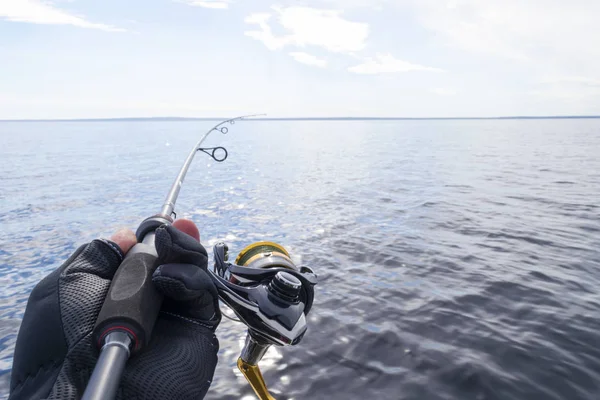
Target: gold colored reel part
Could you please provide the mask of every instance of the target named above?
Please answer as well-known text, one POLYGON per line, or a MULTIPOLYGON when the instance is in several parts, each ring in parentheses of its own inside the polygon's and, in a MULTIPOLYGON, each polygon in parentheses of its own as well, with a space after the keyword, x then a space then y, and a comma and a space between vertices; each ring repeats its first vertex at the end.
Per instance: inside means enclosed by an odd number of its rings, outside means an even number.
POLYGON ((265 241, 261 241, 252 244, 244 248, 239 254, 235 260, 236 265, 244 266, 254 268, 270 268, 281 267, 294 270, 297 270, 297 268, 291 259, 289 254, 284 247, 274 242, 265 241))
POLYGON ((261 372, 258 365, 252 365, 246 362, 240 357, 237 362, 238 369, 240 370, 255 392, 257 396, 260 400, 276 400, 269 392, 261 372))

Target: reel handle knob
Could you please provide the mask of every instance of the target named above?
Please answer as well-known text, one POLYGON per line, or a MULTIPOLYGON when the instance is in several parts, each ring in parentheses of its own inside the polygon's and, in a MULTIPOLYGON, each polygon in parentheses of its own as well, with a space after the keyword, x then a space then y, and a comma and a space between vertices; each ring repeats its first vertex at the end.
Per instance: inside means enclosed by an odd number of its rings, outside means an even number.
POLYGON ((291 274, 286 272, 278 272, 269 284, 268 290, 272 295, 281 300, 294 304, 298 302, 299 297, 302 286, 300 280, 291 274))

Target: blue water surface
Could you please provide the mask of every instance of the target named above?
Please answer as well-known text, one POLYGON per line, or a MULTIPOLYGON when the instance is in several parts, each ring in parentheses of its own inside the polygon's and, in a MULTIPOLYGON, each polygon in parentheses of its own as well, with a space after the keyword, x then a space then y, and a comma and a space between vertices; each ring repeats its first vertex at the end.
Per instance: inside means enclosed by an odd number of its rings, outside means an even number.
MULTIPOLYGON (((203 243, 210 249, 217 240, 226 240, 234 254, 255 240, 275 240, 289 248, 296 260, 317 269, 320 279, 306 337, 298 347, 271 349, 261 365, 267 382, 278 399, 328 398, 429 399, 600 399, 600 161, 600 120, 486 120, 476 121, 260 121, 237 123, 226 136, 215 132, 206 144, 226 146, 230 156, 222 165, 199 153, 183 186, 176 210, 179 216, 193 219, 200 228, 203 243)), ((120 122, 0 122, 0 398, 7 398, 14 345, 28 296, 37 282, 60 264, 81 244, 125 226, 134 229, 145 217, 158 212, 166 193, 190 148, 213 121, 120 122)), ((225 319, 217 331, 221 344, 220 359, 208 399, 240 399, 253 393, 234 366, 245 337, 244 327, 225 319)))

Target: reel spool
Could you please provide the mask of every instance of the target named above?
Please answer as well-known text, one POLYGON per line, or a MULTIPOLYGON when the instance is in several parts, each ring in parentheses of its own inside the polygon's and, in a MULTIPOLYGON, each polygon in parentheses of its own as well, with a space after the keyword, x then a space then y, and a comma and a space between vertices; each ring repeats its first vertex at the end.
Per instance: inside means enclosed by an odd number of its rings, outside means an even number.
POLYGON ((239 254, 235 260, 235 264, 251 268, 269 268, 282 267, 298 271, 298 269, 292 261, 288 252, 284 247, 274 242, 265 241, 261 241, 252 244, 244 248, 239 254))

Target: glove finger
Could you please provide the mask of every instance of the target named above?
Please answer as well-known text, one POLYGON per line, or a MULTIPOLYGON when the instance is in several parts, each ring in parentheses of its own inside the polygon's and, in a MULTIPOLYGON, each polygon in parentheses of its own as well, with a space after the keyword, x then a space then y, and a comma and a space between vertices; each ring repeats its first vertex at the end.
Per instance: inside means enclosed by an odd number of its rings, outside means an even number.
POLYGON ((218 307, 218 293, 215 286, 207 272, 195 265, 189 264, 178 264, 172 263, 159 266, 153 275, 152 281, 161 293, 165 295, 162 310, 167 312, 176 314, 188 318, 206 321, 211 321, 218 324, 220 317, 220 311, 218 307))
POLYGON ((112 279, 116 271, 124 258, 124 253, 117 244, 109 240, 103 239, 96 239, 86 245, 80 247, 70 259, 63 265, 63 269, 61 275, 65 276, 80 273, 91 274, 106 279, 112 279))
POLYGON ((170 225, 163 225, 156 230, 155 243, 159 259, 163 264, 176 263, 180 263, 193 264, 206 270, 208 259, 206 249, 197 241, 191 236, 170 225))
POLYGON ((202 269, 195 265, 178 263, 172 263, 159 266, 154 273, 152 280, 157 288, 166 296, 174 300, 181 301, 188 301, 199 297, 207 292, 212 296, 218 296, 217 291, 212 281, 206 272, 202 269))

